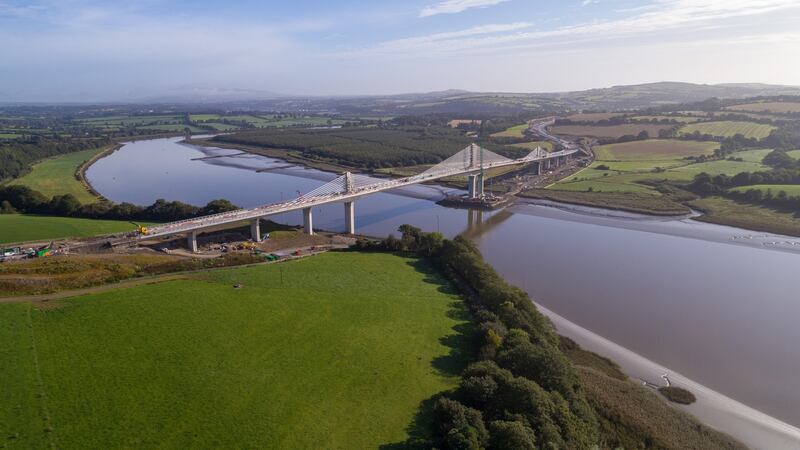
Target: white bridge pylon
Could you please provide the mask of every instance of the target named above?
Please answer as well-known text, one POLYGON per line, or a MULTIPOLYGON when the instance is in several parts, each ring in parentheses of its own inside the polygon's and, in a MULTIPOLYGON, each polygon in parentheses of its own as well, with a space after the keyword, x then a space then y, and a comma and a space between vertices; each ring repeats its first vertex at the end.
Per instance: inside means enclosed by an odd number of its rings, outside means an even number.
MULTIPOLYGON (((150 227, 145 234, 138 235, 139 239, 190 233, 189 245, 192 250, 197 249, 196 234, 205 230, 250 220, 254 240, 259 240, 259 220, 266 217, 303 209, 304 226, 306 233, 313 234, 312 215, 312 207, 332 203, 344 203, 347 232, 353 234, 355 230, 354 221, 354 200, 366 195, 452 176, 470 175, 470 183, 479 184, 481 194, 484 171, 494 168, 538 162, 541 171, 542 163, 558 162, 580 150, 572 148, 557 152, 550 153, 538 147, 521 159, 510 159, 485 149, 473 143, 459 152, 419 174, 403 178, 381 179, 348 172, 321 186, 292 200, 283 202, 200 217, 150 227)), ((475 189, 470 188, 470 194, 479 192, 475 189)))

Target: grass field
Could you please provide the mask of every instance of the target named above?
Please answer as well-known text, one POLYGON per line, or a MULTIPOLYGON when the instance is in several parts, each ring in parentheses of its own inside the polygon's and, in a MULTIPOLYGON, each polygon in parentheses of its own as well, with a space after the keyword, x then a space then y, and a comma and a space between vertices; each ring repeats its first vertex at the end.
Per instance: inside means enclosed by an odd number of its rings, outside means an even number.
POLYGON ((520 124, 522 125, 517 125, 509 128, 504 131, 492 134, 491 137, 501 137, 520 138, 524 138, 524 133, 528 128, 528 124, 520 124))
POLYGON ((739 111, 760 112, 783 113, 800 112, 800 102, 764 102, 760 103, 752 103, 736 105, 724 108, 728 110, 739 111))
POLYGON ((82 203, 92 203, 97 201, 97 197, 86 189, 84 185, 74 177, 79 166, 106 149, 91 149, 67 154, 42 161, 33 165, 31 172, 10 182, 11 185, 24 185, 40 192, 47 197, 51 197, 55 195, 72 194, 82 203))
POLYGON ((755 138, 760 139, 768 136, 775 127, 763 124, 748 122, 726 121, 718 121, 716 122, 705 122, 686 125, 679 130, 680 134, 691 134, 697 131, 703 134, 708 134, 719 137, 731 137, 737 134, 741 134, 748 138, 755 138))
POLYGON ((698 173, 705 172, 714 175, 723 174, 734 175, 741 172, 752 172, 766 169, 761 163, 761 150, 736 153, 731 156, 736 157, 741 153, 743 161, 717 160, 698 163, 683 159, 688 156, 711 155, 719 144, 714 142, 702 142, 671 140, 647 140, 601 146, 595 148, 596 160, 590 167, 548 188, 554 190, 580 192, 630 193, 657 196, 662 194, 645 183, 656 181, 665 181, 690 182, 698 173), (608 170, 599 170, 604 165, 608 170))
POLYGON ((17 214, 1 214, 0 219, 0 243, 20 242, 56 239, 72 237, 85 237, 129 231, 135 230, 135 225, 130 222, 124 221, 99 220, 89 219, 17 214))
POLYGON ((793 236, 800 236, 800 220, 792 214, 754 205, 737 202, 733 200, 721 197, 708 197, 688 203, 693 208, 701 211, 705 214, 695 219, 703 221, 752 230, 769 232, 793 236))
POLYGON ((637 141, 599 146, 594 149, 597 156, 597 161, 636 161, 669 160, 681 159, 687 156, 711 155, 715 149, 719 147, 719 143, 711 142, 702 142, 670 140, 651 139, 653 140, 637 141))
POLYGON ((153 130, 173 132, 182 132, 188 128, 191 132, 196 133, 201 133, 207 130, 205 130, 194 126, 182 124, 163 124, 159 125, 146 125, 135 127, 138 129, 149 130, 153 130))
POLYGON ((793 158, 798 159, 800 159, 800 150, 792 150, 786 153, 793 158))
POLYGON ((177 280, 63 300, 58 308, 40 309, 30 303, 0 305, 0 375, 5 389, 0 390, 0 428, 4 444, 17 448, 228 448, 333 449, 376 448, 405 441, 420 403, 438 392, 454 387, 458 380, 451 372, 464 364, 457 351, 466 323, 460 299, 438 274, 418 260, 383 254, 340 253, 328 254, 289 263, 205 272, 200 280, 177 280))
POLYGON ((779 191, 784 191, 789 196, 800 196, 800 185, 751 185, 747 186, 743 186, 730 189, 735 192, 746 192, 752 189, 761 191, 765 194, 769 191, 771 191, 773 195, 778 195, 779 191))
POLYGON ((670 125, 632 124, 621 124, 623 125, 601 126, 563 125, 551 127, 551 131, 555 134, 559 135, 578 136, 586 136, 602 138, 618 138, 625 135, 637 135, 643 131, 647 131, 650 137, 657 137, 660 130, 667 129, 671 129, 670 125))
POLYGON ((623 115, 622 113, 581 113, 579 114, 574 114, 566 117, 566 119, 573 121, 580 122, 594 122, 611 119, 611 118, 623 115))

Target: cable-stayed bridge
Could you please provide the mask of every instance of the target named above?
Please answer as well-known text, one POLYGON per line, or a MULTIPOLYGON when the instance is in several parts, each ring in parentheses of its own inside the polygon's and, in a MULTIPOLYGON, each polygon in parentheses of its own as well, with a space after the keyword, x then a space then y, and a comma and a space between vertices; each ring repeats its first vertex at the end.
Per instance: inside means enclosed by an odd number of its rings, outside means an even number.
POLYGON ((388 179, 379 179, 348 172, 321 186, 292 200, 288 201, 200 217, 149 227, 145 233, 141 233, 137 238, 144 239, 181 234, 189 234, 189 248, 193 251, 197 250, 197 233, 222 228, 227 225, 250 220, 251 233, 253 240, 260 240, 259 220, 271 216, 303 209, 304 229, 306 233, 313 234, 312 207, 333 203, 344 203, 346 230, 349 234, 355 234, 355 217, 354 202, 357 198, 384 191, 453 176, 469 175, 469 196, 475 198, 482 197, 486 170, 504 167, 537 163, 539 172, 544 168, 563 163, 571 155, 579 151, 575 148, 549 153, 539 146, 523 158, 515 159, 507 158, 485 149, 474 143, 450 157, 420 174, 402 178, 388 179))

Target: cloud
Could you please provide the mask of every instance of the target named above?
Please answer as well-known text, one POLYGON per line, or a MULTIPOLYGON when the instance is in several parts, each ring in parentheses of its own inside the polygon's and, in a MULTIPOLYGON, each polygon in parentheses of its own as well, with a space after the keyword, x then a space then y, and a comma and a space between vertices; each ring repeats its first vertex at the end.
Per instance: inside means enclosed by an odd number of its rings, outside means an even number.
MULTIPOLYGON (((749 17, 781 12, 784 18, 791 18, 791 12, 800 12, 800 3, 796 0, 654 0, 647 8, 631 11, 628 16, 617 19, 587 22, 541 31, 521 30, 533 26, 527 23, 500 25, 489 25, 461 30, 387 41, 358 53, 365 54, 407 54, 411 56, 426 56, 463 53, 475 53, 496 50, 508 51, 526 47, 560 46, 579 43, 608 41, 636 36, 657 36, 672 41, 684 39, 677 31, 691 32, 700 30, 725 29, 737 20, 746 21, 745 25, 755 26, 759 23, 749 17)), ((775 33, 774 29, 760 27, 763 33, 775 33)), ((741 32, 734 30, 726 30, 734 36, 741 32)))
POLYGON ((419 16, 422 17, 428 17, 443 14, 459 13, 472 8, 482 8, 492 6, 509 1, 510 0, 446 0, 435 4, 427 6, 421 10, 419 16))

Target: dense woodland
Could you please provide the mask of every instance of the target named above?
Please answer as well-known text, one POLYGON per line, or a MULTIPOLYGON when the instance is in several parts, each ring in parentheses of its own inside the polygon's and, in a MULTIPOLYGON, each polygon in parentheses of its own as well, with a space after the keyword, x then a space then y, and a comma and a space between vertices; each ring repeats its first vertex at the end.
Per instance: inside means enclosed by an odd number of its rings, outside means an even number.
MULTIPOLYGON (((360 167, 371 169, 390 167, 410 166, 422 164, 435 164, 458 152, 473 141, 465 136, 460 130, 439 126, 399 126, 378 128, 355 128, 331 130, 265 130, 245 131, 229 135, 216 136, 214 140, 222 142, 289 150, 301 153, 303 157, 322 160, 347 166, 360 167)), ((502 152, 515 156, 521 152, 513 149, 498 148, 502 152)))
POLYGON ((0 180, 19 177, 29 170, 30 166, 35 162, 50 157, 93 148, 98 148, 108 144, 110 140, 104 139, 47 138, 39 136, 33 136, 6 142, 0 141, 0 180))

